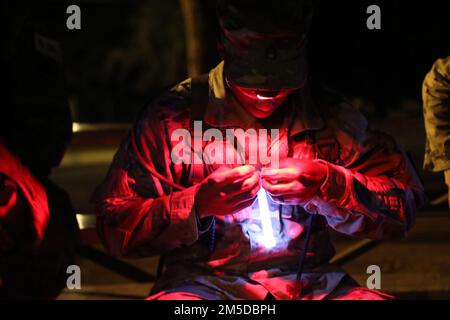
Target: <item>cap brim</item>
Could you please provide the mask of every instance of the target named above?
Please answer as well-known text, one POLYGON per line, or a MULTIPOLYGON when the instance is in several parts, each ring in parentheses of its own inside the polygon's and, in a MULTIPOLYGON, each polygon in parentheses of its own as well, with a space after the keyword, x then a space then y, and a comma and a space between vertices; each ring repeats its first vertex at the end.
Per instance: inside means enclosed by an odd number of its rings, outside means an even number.
POLYGON ((224 74, 231 80, 238 85, 243 87, 255 89, 268 89, 272 90, 287 89, 292 89, 302 87, 306 82, 308 71, 307 61, 305 57, 286 61, 257 61, 253 60, 234 57, 225 60, 224 69, 224 74))

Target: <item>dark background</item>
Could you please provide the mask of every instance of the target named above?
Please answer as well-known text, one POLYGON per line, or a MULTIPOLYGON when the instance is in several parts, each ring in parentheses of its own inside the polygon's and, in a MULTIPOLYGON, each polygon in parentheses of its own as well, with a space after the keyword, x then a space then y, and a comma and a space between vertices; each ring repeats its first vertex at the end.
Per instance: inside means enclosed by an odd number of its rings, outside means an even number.
MULTIPOLYGON (((141 107, 164 89, 188 76, 189 64, 186 58, 186 23, 178 0, 117 1, 98 0, 94 1, 36 1, 32 4, 17 1, 9 8, 8 17, 16 21, 28 13, 41 17, 53 35, 62 42, 71 108, 74 120, 81 122, 131 122, 141 107), (66 9, 69 4, 78 4, 81 9, 82 30, 68 30, 66 26, 66 9)), ((403 107, 405 101, 416 101, 412 108, 416 108, 420 101, 421 83, 426 73, 437 58, 450 54, 450 25, 446 1, 431 1, 416 3, 395 0, 385 1, 330 1, 316 0, 309 46, 309 52, 313 76, 350 97, 359 99, 369 112, 380 114, 403 107), (366 26, 366 8, 373 3, 379 5, 382 13, 382 30, 368 30, 366 26)), ((203 48, 201 71, 206 72, 219 61, 216 51, 217 23, 214 14, 214 0, 198 0, 195 19, 202 29, 199 40, 203 48)))

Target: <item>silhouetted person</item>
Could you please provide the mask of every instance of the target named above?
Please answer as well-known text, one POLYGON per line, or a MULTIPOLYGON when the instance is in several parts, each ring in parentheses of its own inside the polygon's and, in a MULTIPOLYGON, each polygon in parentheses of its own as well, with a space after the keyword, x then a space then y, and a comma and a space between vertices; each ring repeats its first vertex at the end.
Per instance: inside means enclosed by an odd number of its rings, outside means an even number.
POLYGON ((2 83, 7 85, 0 112, 0 298, 8 298, 47 299, 56 297, 66 285, 67 267, 73 263, 78 239, 78 228, 73 207, 67 194, 48 178, 52 168, 58 166, 71 139, 71 118, 68 106, 62 63, 61 49, 58 42, 49 36, 44 23, 32 8, 28 8, 34 14, 28 14, 27 8, 20 7, 18 11, 12 4, 3 4, 4 23, 5 41, 2 51, 2 83))
POLYGON ((426 76, 423 85, 422 93, 423 99, 423 106, 426 134, 426 146, 424 164, 424 168, 431 171, 444 173, 445 181, 448 187, 449 197, 448 199, 450 207, 450 56, 437 60, 430 71, 426 76))

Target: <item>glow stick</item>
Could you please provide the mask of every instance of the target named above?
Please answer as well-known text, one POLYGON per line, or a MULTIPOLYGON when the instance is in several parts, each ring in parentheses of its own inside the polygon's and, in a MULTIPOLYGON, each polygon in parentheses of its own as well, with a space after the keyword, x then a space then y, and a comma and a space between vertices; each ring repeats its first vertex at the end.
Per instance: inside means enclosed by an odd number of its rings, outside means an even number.
POLYGON ((275 239, 273 233, 272 223, 271 222, 269 206, 266 192, 262 187, 258 192, 257 196, 259 209, 260 217, 262 223, 263 239, 263 243, 265 247, 269 249, 275 247, 275 239))

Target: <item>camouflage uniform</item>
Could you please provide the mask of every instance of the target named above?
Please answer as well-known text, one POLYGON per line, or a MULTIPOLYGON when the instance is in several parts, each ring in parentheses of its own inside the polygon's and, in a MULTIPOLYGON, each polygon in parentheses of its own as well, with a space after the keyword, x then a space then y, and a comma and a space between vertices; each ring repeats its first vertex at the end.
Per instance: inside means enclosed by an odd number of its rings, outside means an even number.
MULTIPOLYGON (((327 90, 309 85, 291 95, 269 119, 259 120, 254 118, 241 106, 230 92, 224 80, 223 61, 209 73, 205 96, 205 110, 200 106, 195 81, 188 79, 162 95, 146 109, 116 154, 106 179, 97 190, 95 198, 98 217, 98 232, 108 252, 118 256, 137 257, 165 254, 167 270, 154 286, 152 299, 178 298, 235 299, 264 299, 269 292, 275 299, 289 299, 294 289, 298 260, 305 238, 305 223, 310 214, 316 214, 306 261, 306 269, 301 280, 308 284, 302 299, 347 298, 381 298, 381 294, 349 285, 344 271, 328 262, 335 253, 328 234, 330 228, 351 236, 376 239, 403 238, 413 225, 416 210, 423 202, 424 190, 408 159, 389 135, 369 130, 365 118, 339 96, 327 90), (200 219, 197 215, 194 200, 200 182, 218 166, 205 164, 174 164, 171 160, 171 151, 180 141, 171 141, 171 133, 180 128, 192 131, 192 120, 203 120, 203 129, 214 128, 222 130, 226 128, 280 128, 278 143, 281 158, 319 159, 328 167, 328 175, 319 192, 306 206, 269 204, 276 246, 269 250, 260 245, 261 223, 255 206, 227 216, 216 216, 215 234, 211 232, 211 218, 200 219), (177 191, 148 172, 148 167, 156 170, 170 180, 185 187, 183 191, 177 191)), ((225 141, 223 150, 234 150, 234 146, 225 141)), ((198 157, 198 151, 192 149, 191 158, 198 157)))
POLYGON ((430 71, 426 76, 422 88, 424 114, 426 133, 426 144, 424 164, 425 169, 436 172, 447 171, 446 175, 446 183, 450 186, 450 172, 447 172, 450 168, 450 56, 445 58, 437 60, 430 71))

